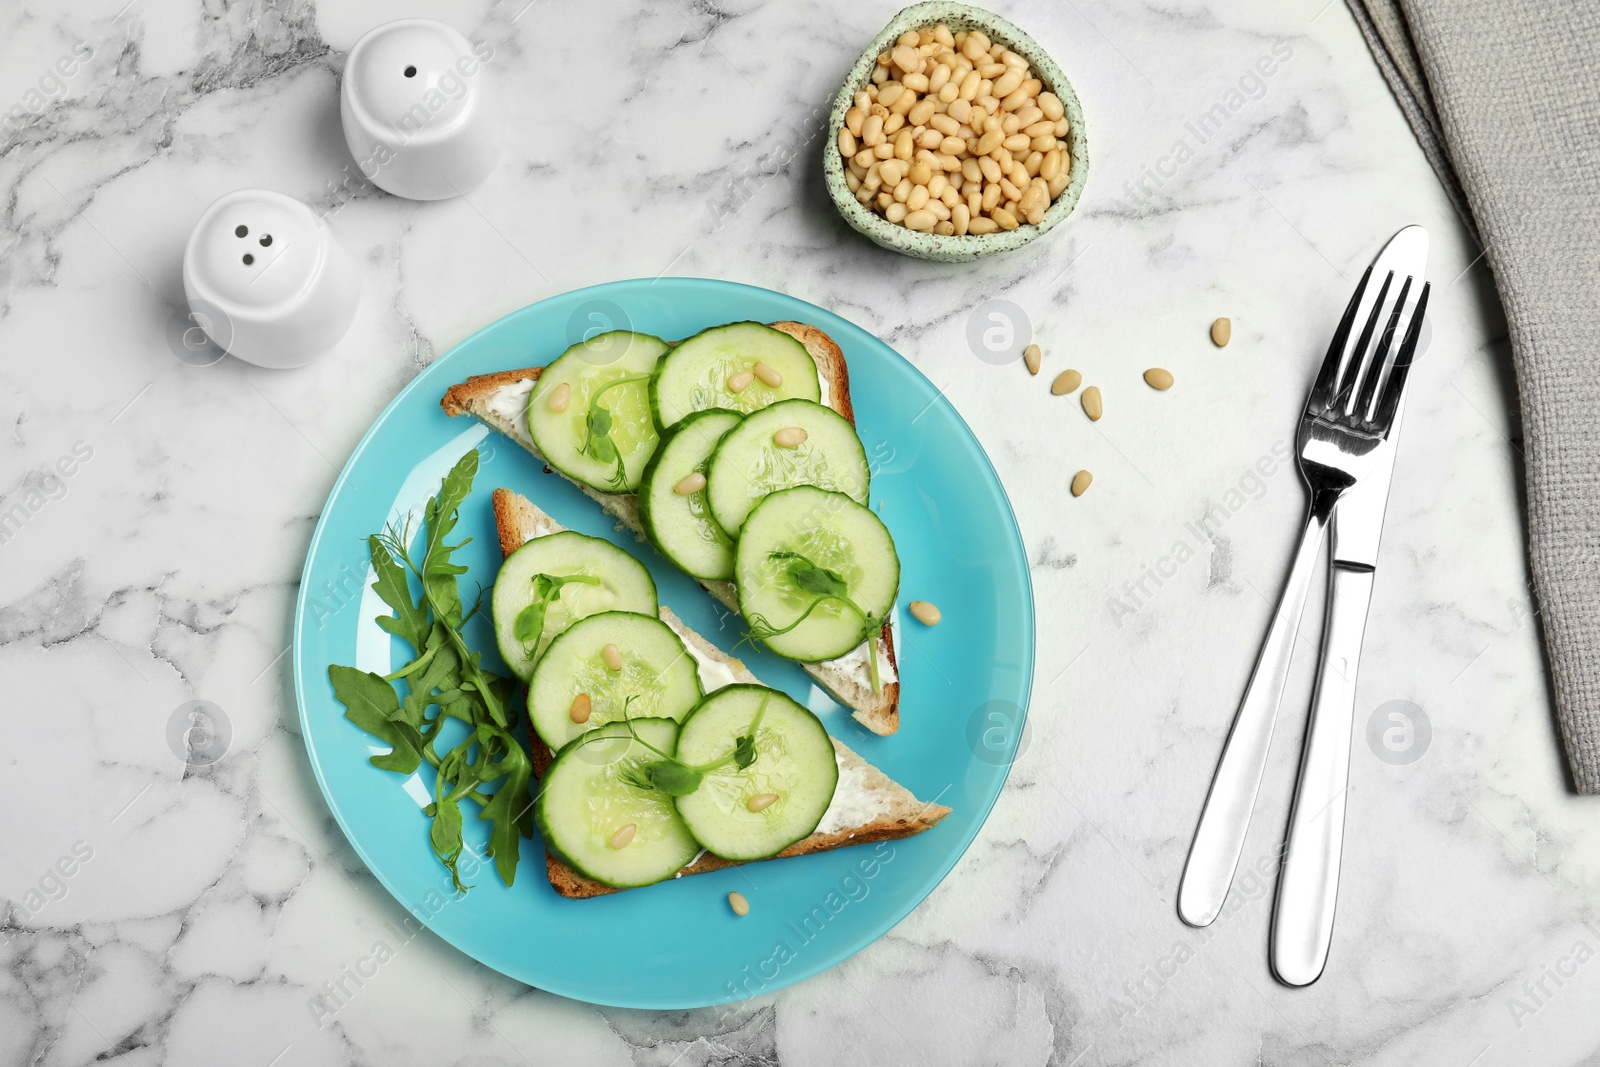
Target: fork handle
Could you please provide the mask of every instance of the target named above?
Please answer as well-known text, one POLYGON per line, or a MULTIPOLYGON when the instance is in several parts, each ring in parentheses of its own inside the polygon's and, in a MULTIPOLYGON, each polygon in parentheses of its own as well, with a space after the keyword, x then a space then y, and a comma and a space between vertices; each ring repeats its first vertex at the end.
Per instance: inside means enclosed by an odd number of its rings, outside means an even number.
POLYGON ((1178 893, 1179 916, 1191 926, 1208 926, 1220 913, 1242 852, 1251 814, 1267 759, 1276 716, 1289 669, 1306 596, 1331 514, 1339 492, 1321 489, 1313 494, 1306 525, 1289 575, 1231 729, 1197 827, 1178 893))
POLYGON ((1287 985, 1304 986, 1314 982, 1324 969, 1331 941, 1339 875, 1353 727, 1356 674, 1374 578, 1372 569, 1336 564, 1330 568, 1329 605, 1317 681, 1287 837, 1285 861, 1278 883, 1271 938, 1271 965, 1276 976, 1287 985))

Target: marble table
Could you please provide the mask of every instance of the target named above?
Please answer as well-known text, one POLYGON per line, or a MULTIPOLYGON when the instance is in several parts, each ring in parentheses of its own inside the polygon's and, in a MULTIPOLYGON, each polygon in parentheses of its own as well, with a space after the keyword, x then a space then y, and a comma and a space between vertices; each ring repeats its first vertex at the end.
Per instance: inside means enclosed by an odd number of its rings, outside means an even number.
POLYGON ((833 214, 818 177, 826 108, 840 76, 897 5, 657 0, 179 4, 164 0, 36 0, 0 10, 0 676, 6 680, 0 774, 0 1062, 8 1064, 1086 1064, 1576 1064, 1600 1056, 1600 801, 1572 796, 1563 773, 1524 560, 1519 435, 1505 330, 1480 251, 1463 234, 1340 0, 1161 5, 1023 0, 1002 7, 1058 57, 1085 104, 1093 164, 1077 215, 1026 250, 959 268, 904 259, 861 240, 833 214), (729 1010, 653 1013, 590 1007, 509 982, 424 933, 323 1020, 310 1007, 402 910, 363 868, 328 814, 300 740, 285 654, 300 567, 319 507, 359 435, 398 389, 448 347, 503 313, 574 286, 658 274, 722 277, 777 288, 837 310, 894 345, 942 387, 985 444, 1011 495, 1030 552, 1041 639, 1027 745, 984 831, 944 884, 888 936, 829 973, 729 1010), (1282 456, 1312 368, 1355 277, 1391 231, 1416 221, 1433 232, 1431 334, 1409 404, 1362 672, 1339 920, 1327 976, 1304 991, 1276 986, 1265 963, 1274 858, 1290 794, 1313 657, 1300 656, 1229 914, 1204 932, 1180 924, 1173 898, 1195 818, 1289 555, 1303 490, 1282 456), (206 203, 240 185, 263 185, 320 205, 365 267, 364 305, 337 352, 299 372, 175 359, 182 242, 206 203), (400 13, 440 16, 492 50, 514 133, 498 171, 471 198, 424 204, 389 197, 358 178, 340 137, 337 95, 342 58, 362 31, 400 13), (1023 308, 1050 370, 1074 365, 1105 389, 1107 416, 1094 427, 1040 378, 977 358, 965 339, 972 309, 991 298, 1023 308), (216 760, 187 764, 172 737, 198 699, 219 725, 216 760), (1178 386, 1157 394, 1139 381, 1149 366, 1170 368, 1178 386), (1206 328, 1230 315, 1234 340, 1218 351, 1206 328), (1096 474, 1084 498, 1064 492, 1077 468, 1096 474))

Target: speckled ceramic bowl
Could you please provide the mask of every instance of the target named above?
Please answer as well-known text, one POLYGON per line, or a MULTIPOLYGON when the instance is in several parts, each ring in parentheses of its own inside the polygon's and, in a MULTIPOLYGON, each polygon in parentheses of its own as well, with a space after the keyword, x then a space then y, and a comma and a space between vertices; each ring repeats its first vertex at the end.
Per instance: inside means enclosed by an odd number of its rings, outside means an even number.
POLYGON ((831 198, 849 224, 881 246, 912 256, 942 262, 960 262, 1021 247, 1053 228, 1073 211, 1085 183, 1088 166, 1084 118, 1079 101, 1061 69, 1033 39, 1005 19, 985 10, 943 0, 931 0, 905 8, 887 24, 855 63, 840 90, 831 113, 828 144, 824 152, 824 175, 831 198), (869 83, 878 57, 905 31, 934 26, 942 22, 954 32, 976 29, 1024 57, 1046 89, 1061 99, 1069 125, 1068 140, 1072 159, 1068 186, 1047 210, 1040 225, 1024 224, 1013 230, 984 235, 950 236, 919 232, 891 222, 861 204, 847 187, 844 160, 837 150, 839 132, 856 93, 869 83))

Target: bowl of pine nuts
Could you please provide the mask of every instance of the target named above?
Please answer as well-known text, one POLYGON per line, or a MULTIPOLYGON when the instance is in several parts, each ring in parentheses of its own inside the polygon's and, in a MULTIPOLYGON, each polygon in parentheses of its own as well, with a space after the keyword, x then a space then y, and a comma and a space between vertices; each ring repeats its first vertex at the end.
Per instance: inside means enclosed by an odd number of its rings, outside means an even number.
POLYGON ((1082 109, 1064 73, 1032 38, 994 13, 945 0, 931 0, 903 9, 874 40, 853 67, 833 106, 823 167, 830 195, 847 223, 879 245, 916 257, 943 262, 960 262, 1019 247, 1046 233, 1074 210, 1086 178, 1088 165, 1082 109))

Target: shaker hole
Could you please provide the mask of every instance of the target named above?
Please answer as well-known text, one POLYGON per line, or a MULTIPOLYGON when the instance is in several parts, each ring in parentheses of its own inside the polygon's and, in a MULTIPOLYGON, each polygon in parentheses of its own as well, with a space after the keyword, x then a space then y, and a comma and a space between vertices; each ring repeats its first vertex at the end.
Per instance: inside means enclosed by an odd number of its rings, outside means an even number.
POLYGON ((404 73, 405 77, 410 78, 414 77, 417 73, 417 69, 414 65, 405 67, 404 73))
POLYGON ((254 262, 254 258, 252 254, 247 253, 243 255, 243 263, 248 266, 254 262))
POLYGON ((236 237, 243 238, 248 235, 248 227, 244 225, 239 225, 235 231, 236 237))
POLYGON ((262 236, 259 240, 260 246, 267 247, 272 244, 272 237, 269 233, 262 236))

